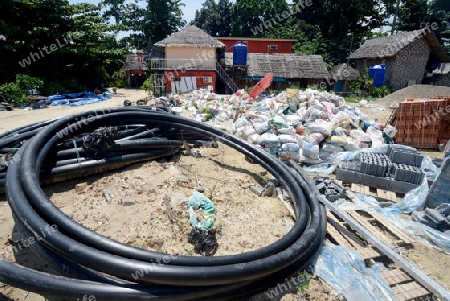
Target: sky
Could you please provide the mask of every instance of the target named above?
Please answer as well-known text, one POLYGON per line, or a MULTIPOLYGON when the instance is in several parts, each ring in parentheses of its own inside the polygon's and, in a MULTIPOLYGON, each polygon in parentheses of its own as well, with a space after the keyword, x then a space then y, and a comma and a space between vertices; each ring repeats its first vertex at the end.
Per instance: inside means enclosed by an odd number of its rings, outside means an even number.
MULTIPOLYGON (((187 0, 183 0, 182 2, 186 5, 182 8, 184 15, 184 21, 185 19, 188 23, 191 21, 195 18, 195 12, 201 8, 202 4, 205 1, 187 0)), ((86 3, 97 4, 101 1, 99 0, 69 0, 69 3, 73 4, 78 3, 86 3)))

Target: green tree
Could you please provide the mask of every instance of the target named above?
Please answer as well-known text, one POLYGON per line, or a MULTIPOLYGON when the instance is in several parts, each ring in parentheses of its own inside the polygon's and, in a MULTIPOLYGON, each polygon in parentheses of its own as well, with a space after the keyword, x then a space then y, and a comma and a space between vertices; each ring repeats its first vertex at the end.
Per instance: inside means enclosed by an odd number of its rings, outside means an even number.
POLYGON ((217 4, 215 0, 206 0, 202 5, 201 9, 196 11, 196 16, 192 23, 198 27, 204 30, 210 35, 215 37, 224 36, 229 36, 231 31, 231 27, 232 21, 231 12, 233 4, 228 0, 220 0, 217 4))
POLYGON ((72 5, 73 21, 73 26, 69 34, 71 41, 71 45, 62 52, 65 56, 66 68, 65 72, 69 69, 75 78, 82 78, 92 81, 104 81, 123 65, 122 57, 128 50, 117 43, 116 35, 112 34, 127 27, 120 24, 111 24, 107 23, 101 13, 101 6, 85 3, 72 5))
POLYGON ((299 20, 295 18, 290 18, 285 25, 278 24, 267 30, 265 37, 270 38, 275 38, 294 39, 298 41, 293 44, 293 52, 297 54, 302 54, 306 55, 321 54, 326 62, 331 60, 331 59, 326 51, 327 47, 326 46, 327 41, 323 37, 319 27, 316 25, 307 24, 304 20, 299 20))
POLYGON ((428 0, 407 0, 402 2, 399 9, 398 18, 398 25, 395 29, 398 31, 410 31, 418 29, 423 28, 425 24, 429 18, 428 12, 429 12, 428 0))
POLYGON ((297 7, 295 17, 300 20, 304 20, 308 25, 318 26, 325 44, 325 48, 321 54, 328 54, 330 59, 327 63, 336 64, 344 62, 352 50, 356 48, 372 30, 379 28, 385 24, 385 20, 393 11, 394 0, 337 0, 311 1, 309 7, 298 0, 294 2, 294 7, 297 7))
POLYGON ((0 3, 0 31, 4 37, 0 42, 0 54, 4 59, 0 60, 0 83, 14 81, 17 74, 25 74, 44 79, 44 85, 55 86, 63 84, 76 90, 78 82, 82 81, 88 82, 93 80, 102 81, 115 71, 122 66, 121 55, 127 51, 118 44, 112 32, 119 29, 120 25, 107 24, 101 15, 100 6, 89 4, 79 4, 71 5, 65 0, 38 0, 16 1, 5 0, 0 3))
POLYGON ((430 18, 429 20, 431 24, 435 22, 438 24, 438 28, 435 31, 435 33, 441 43, 449 56, 450 56, 450 1, 444 0, 433 0, 430 4, 429 10, 430 12, 430 18))
POLYGON ((44 47, 54 44, 58 40, 62 43, 64 43, 62 39, 66 32, 70 30, 72 23, 70 19, 70 7, 68 1, 64 0, 29 0, 25 1, 3 0, 0 4, 0 55, 2 58, 0 61, 0 83, 15 81, 16 73, 23 73, 30 74, 35 71, 45 71, 54 66, 46 66, 43 70, 39 70, 36 63, 47 60, 45 59, 51 56, 45 51, 44 47), (18 63, 22 61, 24 68, 18 63), (23 62, 24 59, 30 63, 23 62))
POLYGON ((283 14, 289 14, 289 6, 285 0, 276 0, 272 1, 268 0, 237 0, 232 9, 232 14, 233 24, 231 30, 232 36, 247 37, 260 37, 264 36, 266 31, 271 29, 274 26, 285 23, 286 19, 283 14))

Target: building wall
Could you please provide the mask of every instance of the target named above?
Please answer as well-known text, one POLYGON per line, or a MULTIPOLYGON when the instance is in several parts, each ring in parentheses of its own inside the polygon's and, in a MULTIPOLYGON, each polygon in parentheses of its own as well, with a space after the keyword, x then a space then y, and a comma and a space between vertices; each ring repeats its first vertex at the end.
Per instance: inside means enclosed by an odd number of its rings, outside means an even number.
POLYGON ((356 69, 365 74, 365 67, 369 67, 378 64, 386 64, 386 71, 384 81, 384 85, 392 86, 395 89, 401 89, 407 86, 410 80, 415 80, 417 85, 421 83, 424 75, 425 69, 429 56, 431 50, 424 38, 421 38, 400 51, 394 58, 381 59, 383 58, 362 59, 358 60, 357 63, 356 69))
POLYGON ((225 44, 227 52, 233 52, 233 46, 239 41, 244 42, 248 47, 248 53, 292 53, 292 47, 293 41, 277 41, 273 40, 269 41, 259 40, 244 40, 246 39, 224 40, 218 38, 218 40, 225 44), (276 50, 269 50, 269 45, 275 45, 279 48, 276 50))
POLYGON ((422 83, 426 66, 431 50, 430 45, 426 42, 424 36, 422 38, 412 43, 407 47, 399 52, 396 56, 394 70, 390 84, 392 86, 396 89, 401 89, 408 86, 409 81, 415 81, 416 85, 422 83))
POLYGON ((215 63, 217 59, 216 48, 200 47, 179 47, 176 46, 172 47, 166 47, 166 52, 167 68, 178 68, 182 66, 188 69, 191 67, 199 65, 213 66, 215 70, 215 63))
POLYGON ((205 88, 212 86, 215 92, 216 80, 216 71, 199 71, 191 70, 193 71, 186 70, 184 71, 165 71, 164 75, 165 81, 166 92, 177 92, 172 90, 172 80, 183 81, 183 77, 196 77, 196 89, 205 88), (206 82, 205 77, 211 78, 211 82, 206 82))

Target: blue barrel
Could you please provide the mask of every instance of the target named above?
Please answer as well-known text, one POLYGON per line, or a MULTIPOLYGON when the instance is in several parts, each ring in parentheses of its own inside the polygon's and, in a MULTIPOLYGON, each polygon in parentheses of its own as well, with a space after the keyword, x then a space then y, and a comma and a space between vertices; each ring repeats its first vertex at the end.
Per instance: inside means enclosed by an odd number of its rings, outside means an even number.
POLYGON ((343 82, 341 81, 339 81, 335 83, 335 92, 338 93, 342 92, 343 88, 343 82))
POLYGON ((385 65, 383 64, 379 64, 381 65, 374 65, 369 68, 369 73, 374 80, 374 81, 373 85, 377 87, 383 86, 384 79, 385 73, 385 65))
POLYGON ((240 41, 239 41, 234 45, 233 50, 233 65, 243 66, 247 65, 247 59, 248 49, 247 45, 246 45, 240 41))

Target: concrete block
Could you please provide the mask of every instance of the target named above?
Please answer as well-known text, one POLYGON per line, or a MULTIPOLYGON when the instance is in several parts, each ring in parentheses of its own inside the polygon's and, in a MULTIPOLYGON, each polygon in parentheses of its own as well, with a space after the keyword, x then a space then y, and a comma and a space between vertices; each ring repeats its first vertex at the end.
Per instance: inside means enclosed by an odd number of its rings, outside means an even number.
POLYGON ((336 179, 342 181, 354 183, 359 184, 361 183, 361 178, 362 174, 358 172, 339 168, 336 172, 336 179))
POLYGON ((361 179, 361 184, 371 187, 379 189, 389 190, 389 186, 390 180, 389 178, 382 177, 378 177, 370 175, 362 174, 361 179))
POLYGON ((400 181, 407 182, 415 184, 420 184, 422 183, 425 176, 425 173, 419 168, 415 166, 403 164, 393 163, 390 167, 389 171, 389 175, 395 180, 400 181))
POLYGON ((339 165, 339 168, 347 169, 348 170, 360 172, 360 162, 358 161, 341 161, 339 165))
POLYGON ((428 219, 427 219, 425 211, 414 211, 411 216, 413 221, 419 222, 432 228, 436 229, 436 224, 430 220, 428 219))
POLYGON ((438 210, 430 208, 425 208, 426 217, 427 219, 432 221, 436 224, 438 225, 441 224, 445 224, 446 222, 446 217, 440 214, 440 213, 438 210))
POLYGON ((361 173, 367 174, 379 177, 384 177, 388 171, 391 163, 389 159, 386 155, 382 154, 374 153, 361 153, 359 159, 361 166, 361 173))
POLYGON ((440 205, 435 209, 439 211, 439 213, 443 215, 444 216, 449 217, 450 215, 450 203, 444 203, 440 205))
POLYGON ((391 178, 390 182, 389 183, 389 188, 388 190, 398 193, 406 193, 413 189, 418 187, 419 185, 406 182, 398 181, 395 180, 391 178))
POLYGON ((387 155, 392 162, 394 163, 412 165, 418 167, 420 167, 423 159, 423 155, 422 155, 414 148, 401 145, 388 145, 388 148, 387 155))

